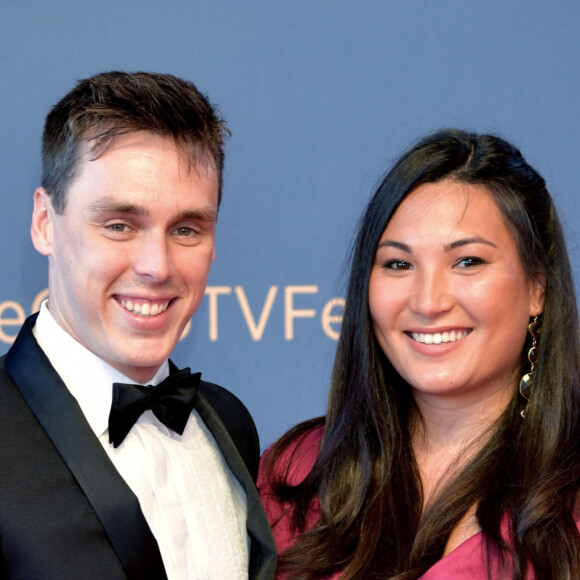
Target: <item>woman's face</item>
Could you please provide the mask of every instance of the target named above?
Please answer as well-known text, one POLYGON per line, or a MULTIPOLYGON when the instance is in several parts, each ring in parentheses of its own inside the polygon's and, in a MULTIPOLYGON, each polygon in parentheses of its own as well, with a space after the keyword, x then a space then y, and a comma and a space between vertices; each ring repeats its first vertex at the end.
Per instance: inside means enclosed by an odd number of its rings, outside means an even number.
POLYGON ((530 316, 539 315, 543 306, 543 286, 536 281, 528 279, 521 264, 514 238, 494 200, 484 187, 445 180, 419 186, 406 197, 392 217, 380 239, 370 277, 369 304, 376 337, 385 354, 398 372, 412 387, 415 398, 467 395, 479 399, 499 390, 514 389, 530 316))

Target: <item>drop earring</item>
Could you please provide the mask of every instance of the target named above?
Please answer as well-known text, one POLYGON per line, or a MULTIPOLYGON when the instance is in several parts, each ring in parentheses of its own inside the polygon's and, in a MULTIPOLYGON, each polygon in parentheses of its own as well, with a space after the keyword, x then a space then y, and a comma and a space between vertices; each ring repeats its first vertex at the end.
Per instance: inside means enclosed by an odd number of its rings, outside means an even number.
POLYGON ((537 358, 537 340, 541 331, 538 320, 538 316, 535 316, 533 322, 528 325, 528 331, 532 337, 532 345, 528 352, 528 360, 531 366, 530 371, 521 378, 519 389, 520 394, 526 401, 526 406, 520 413, 521 417, 525 419, 528 410, 530 394, 533 389, 535 365, 537 358))

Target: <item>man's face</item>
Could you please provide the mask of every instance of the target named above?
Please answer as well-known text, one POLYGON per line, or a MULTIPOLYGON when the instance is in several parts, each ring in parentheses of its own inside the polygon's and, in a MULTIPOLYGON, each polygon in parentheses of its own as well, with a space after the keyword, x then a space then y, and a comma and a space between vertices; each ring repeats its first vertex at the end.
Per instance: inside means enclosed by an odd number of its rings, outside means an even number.
POLYGON ((83 156, 77 177, 68 190, 65 209, 62 215, 55 214, 48 194, 41 188, 36 191, 31 232, 35 249, 49 257, 49 310, 58 323, 79 342, 102 359, 137 382, 147 382, 171 352, 203 297, 211 263, 215 257, 214 241, 218 199, 218 178, 214 169, 201 166, 190 170, 173 141, 144 132, 136 132, 120 136, 101 157, 93 161, 83 156))

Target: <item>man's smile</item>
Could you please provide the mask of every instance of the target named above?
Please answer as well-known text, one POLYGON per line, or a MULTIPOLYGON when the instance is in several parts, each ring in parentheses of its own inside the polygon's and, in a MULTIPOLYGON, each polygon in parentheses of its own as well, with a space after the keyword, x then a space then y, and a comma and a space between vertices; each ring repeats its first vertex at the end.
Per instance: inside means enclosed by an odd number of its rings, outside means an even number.
POLYGON ((127 298, 115 297, 116 300, 128 311, 144 317, 153 317, 165 312, 172 300, 159 301, 136 298, 127 298))

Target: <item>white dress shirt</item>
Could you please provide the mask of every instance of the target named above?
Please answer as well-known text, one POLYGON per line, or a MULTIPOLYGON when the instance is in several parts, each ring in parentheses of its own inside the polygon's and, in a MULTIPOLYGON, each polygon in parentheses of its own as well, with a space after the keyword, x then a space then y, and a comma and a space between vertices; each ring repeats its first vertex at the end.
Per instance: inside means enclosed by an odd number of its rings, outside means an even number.
MULTIPOLYGON (((213 437, 194 409, 184 432, 181 436, 165 427, 150 410, 142 415, 119 447, 115 449, 108 439, 108 419, 112 398, 112 384, 116 382, 135 383, 93 354, 68 334, 53 318, 44 301, 33 331, 40 346, 81 408, 89 424, 117 470, 138 498, 142 511, 157 541, 169 580, 235 580, 248 578, 249 540, 246 529, 247 501, 245 492, 228 467, 213 437)), ((169 366, 167 360, 148 384, 156 385, 169 375, 169 366)))

